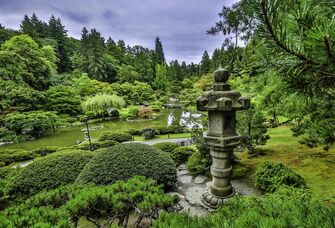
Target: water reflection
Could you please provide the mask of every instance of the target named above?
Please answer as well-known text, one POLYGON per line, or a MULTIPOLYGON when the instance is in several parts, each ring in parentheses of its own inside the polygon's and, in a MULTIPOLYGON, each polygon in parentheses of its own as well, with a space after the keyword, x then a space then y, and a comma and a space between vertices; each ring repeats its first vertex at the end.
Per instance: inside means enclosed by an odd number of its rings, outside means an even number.
POLYGON ((194 113, 190 111, 174 111, 172 110, 169 114, 167 118, 167 126, 169 126, 173 124, 179 124, 180 126, 184 126, 188 129, 192 129, 193 127, 197 127, 201 129, 203 128, 203 124, 201 122, 201 118, 200 120, 201 114, 197 113, 194 113))

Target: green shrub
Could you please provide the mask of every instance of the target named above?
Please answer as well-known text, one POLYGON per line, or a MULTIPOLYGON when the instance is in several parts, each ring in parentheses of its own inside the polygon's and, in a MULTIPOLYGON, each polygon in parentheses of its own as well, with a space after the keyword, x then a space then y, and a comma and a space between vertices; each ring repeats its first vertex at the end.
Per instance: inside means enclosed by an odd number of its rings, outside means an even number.
POLYGON ((135 210, 138 217, 137 224, 143 218, 149 218, 157 214, 163 210, 173 210, 175 205, 179 199, 164 193, 162 187, 157 185, 154 180, 141 177, 135 177, 130 179, 126 182, 120 181, 112 185, 104 186, 85 186, 75 185, 63 186, 54 190, 43 192, 31 197, 21 204, 9 207, 0 213, 0 227, 77 227, 79 219, 85 217, 88 221, 93 221, 97 227, 121 227, 123 223, 126 227, 129 215, 135 210), (112 226, 117 224, 118 221, 118 226, 112 226), (106 218, 109 218, 107 222, 106 218))
POLYGON ((283 186, 290 186, 300 188, 306 187, 305 180, 298 174, 287 167, 281 163, 277 164, 270 162, 266 162, 261 165, 255 173, 254 172, 255 186, 257 187, 265 192, 274 192, 278 189, 283 186))
POLYGON ((207 216, 199 217, 192 217, 185 213, 171 214, 162 214, 154 224, 153 227, 158 228, 172 227, 185 228, 194 228, 217 227, 227 228, 236 227, 317 227, 331 228, 335 225, 335 209, 328 207, 317 201, 311 198, 309 194, 303 191, 295 189, 283 189, 273 194, 269 194, 263 197, 234 197, 226 204, 214 213, 207 216))
POLYGON ((141 132, 142 135, 145 140, 151 139, 155 137, 156 134, 157 136, 158 132, 156 129, 152 128, 144 128, 146 129, 142 129, 141 132))
POLYGON ((7 165, 16 162, 24 161, 27 160, 32 159, 34 158, 34 154, 32 151, 28 151, 21 149, 6 149, 0 152, 0 161, 6 164, 7 165))
POLYGON ((190 147, 178 147, 172 152, 171 156, 174 161, 175 161, 178 166, 182 164, 183 164, 188 161, 189 157, 197 151, 194 148, 190 147))
POLYGON ((44 156, 49 155, 47 154, 53 153, 59 150, 59 147, 55 146, 43 146, 45 147, 41 147, 37 149, 33 150, 33 153, 37 155, 44 156))
POLYGON ((156 148, 148 145, 135 143, 128 144, 119 144, 97 154, 86 166, 80 174, 77 180, 78 183, 84 184, 88 183, 103 184, 110 184, 118 180, 125 180, 137 175, 140 175, 157 180, 159 184, 163 184, 167 187, 171 187, 176 181, 176 173, 175 164, 173 161, 168 155, 156 148))
POLYGON ((194 175, 204 173, 209 170, 210 164, 211 166, 211 160, 206 157, 199 151, 198 150, 192 154, 189 158, 186 164, 188 171, 194 175))
POLYGON ((157 129, 159 132, 159 134, 173 134, 184 133, 186 130, 184 126, 176 125, 171 125, 167 127, 158 127, 157 129))
POLYGON ((15 131, 9 130, 3 127, 0 127, 0 142, 18 142, 18 138, 17 137, 15 131))
POLYGON ((0 167, 6 166, 7 165, 3 162, 0 162, 0 167))
POLYGON ((93 150, 97 150, 99 149, 111 147, 117 144, 118 144, 118 142, 111 140, 108 140, 104 141, 98 141, 92 142, 92 144, 93 150))
POLYGON ((81 151, 61 151, 38 159, 23 169, 12 179, 8 185, 8 189, 6 193, 13 197, 30 195, 45 189, 51 189, 74 182, 80 172, 93 156, 95 154, 81 151))
POLYGON ((92 111, 87 111, 86 113, 85 111, 85 116, 86 116, 91 119, 95 118, 97 116, 96 112, 92 111))
POLYGON ((155 147, 165 152, 171 153, 174 150, 179 147, 181 147, 175 143, 169 142, 160 142, 162 143, 157 143, 153 145, 155 147))
POLYGON ((125 132, 112 132, 106 131, 108 132, 103 132, 98 139, 98 141, 105 141, 110 140, 115 141, 120 143, 128 141, 132 141, 133 138, 132 135, 129 134, 125 132))
POLYGON ((128 118, 137 118, 139 115, 139 108, 137 107, 133 107, 129 108, 127 115, 128 118))

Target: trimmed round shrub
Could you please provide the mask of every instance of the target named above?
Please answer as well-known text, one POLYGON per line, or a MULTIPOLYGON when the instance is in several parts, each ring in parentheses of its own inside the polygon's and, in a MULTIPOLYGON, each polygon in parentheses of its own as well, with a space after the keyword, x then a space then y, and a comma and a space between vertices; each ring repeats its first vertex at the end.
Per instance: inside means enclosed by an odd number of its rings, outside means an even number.
POLYGON ((254 174, 255 186, 264 191, 265 192, 274 192, 281 187, 292 186, 290 187, 302 188, 306 187, 305 179, 297 173, 290 169, 288 167, 281 163, 276 164, 271 162, 264 162, 258 169, 254 174))
POLYGON ((99 149, 111 147, 117 144, 118 144, 118 142, 111 140, 108 140, 104 141, 98 141, 92 142, 92 144, 93 150, 97 150, 99 149))
POLYGON ((55 146, 43 146, 45 147, 41 147, 37 149, 33 150, 33 153, 41 156, 45 156, 51 153, 53 153, 59 150, 59 147, 55 146))
POLYGON ((141 130, 143 138, 146 140, 154 138, 156 134, 157 136, 158 132, 156 129, 152 128, 146 128, 141 130))
POLYGON ((155 147, 165 152, 172 153, 170 152, 174 151, 176 148, 181 147, 175 143, 169 142, 160 142, 162 143, 157 143, 153 145, 155 147))
POLYGON ((188 161, 189 157, 197 151, 194 148, 190 147, 179 147, 175 149, 170 156, 171 156, 174 161, 175 161, 178 166, 182 164, 183 164, 188 161))
POLYGON ((24 168, 16 175, 12 178, 8 184, 8 189, 6 194, 12 197, 22 196, 26 196, 34 194, 42 190, 53 189, 63 185, 69 184, 74 182, 78 175, 84 167, 90 160, 94 154, 92 153, 80 151, 66 151, 62 152, 58 152, 38 159, 24 168))
POLYGON ((0 161, 6 164, 7 165, 16 162, 28 160, 34 158, 34 154, 32 151, 28 151, 21 149, 6 149, 0 152, 0 161))
POLYGON ((105 141, 110 140, 115 141, 120 143, 128 141, 132 141, 133 138, 132 135, 129 134, 124 132, 112 132, 106 131, 108 132, 103 132, 98 139, 98 141, 105 141))
POLYGON ((78 177, 77 182, 83 184, 91 183, 100 184, 111 184, 118 180, 125 180, 135 176, 139 175, 155 179, 159 184, 163 184, 167 188, 171 187, 176 182, 176 170, 174 161, 165 153, 155 147, 143 144, 135 143, 131 143, 127 144, 119 144, 100 152, 87 164, 78 177))

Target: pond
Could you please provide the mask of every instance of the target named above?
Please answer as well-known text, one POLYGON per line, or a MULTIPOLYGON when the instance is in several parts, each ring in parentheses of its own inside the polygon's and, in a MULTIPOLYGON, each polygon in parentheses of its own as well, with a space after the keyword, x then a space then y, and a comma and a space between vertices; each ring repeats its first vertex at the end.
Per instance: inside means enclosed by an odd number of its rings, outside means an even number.
MULTIPOLYGON (((176 124, 180 124, 185 126, 191 128, 198 123, 200 118, 201 114, 196 113, 192 113, 188 111, 184 110, 170 110, 166 109, 161 111, 158 116, 154 119, 148 120, 134 121, 118 120, 113 120, 95 123, 89 123, 91 136, 93 139, 98 137, 102 132, 107 131, 118 131, 134 129, 138 129, 150 127, 162 127, 171 125, 172 123, 176 124)), ((32 150, 44 146, 52 146, 67 147, 75 145, 79 141, 83 141, 84 139, 86 129, 84 124, 81 126, 77 126, 62 128, 57 129, 56 132, 51 131, 46 133, 42 138, 31 141, 3 146, 0 147, 0 151, 3 149, 21 149, 32 150)), ((199 126, 202 127, 202 126, 199 122, 199 126)))

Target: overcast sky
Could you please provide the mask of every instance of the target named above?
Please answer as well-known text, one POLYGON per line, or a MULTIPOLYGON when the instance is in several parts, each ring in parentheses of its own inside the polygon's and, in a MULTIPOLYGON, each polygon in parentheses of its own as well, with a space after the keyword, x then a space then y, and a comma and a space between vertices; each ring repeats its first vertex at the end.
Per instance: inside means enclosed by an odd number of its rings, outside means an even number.
POLYGON ((0 0, 0 22, 3 26, 15 29, 18 29, 24 14, 31 15, 34 11, 40 19, 47 21, 52 14, 60 18, 68 31, 69 35, 76 38, 80 38, 81 30, 85 25, 88 29, 95 27, 106 38, 110 36, 115 40, 122 39, 129 45, 140 45, 150 48, 154 48, 154 40, 156 36, 160 37, 163 44, 165 54, 168 61, 175 59, 198 63, 201 59, 203 51, 207 50, 211 53, 215 48, 220 47, 224 38, 221 36, 212 36, 206 35, 206 30, 218 20, 218 13, 223 5, 229 5, 236 0, 94 0, 0 0))

